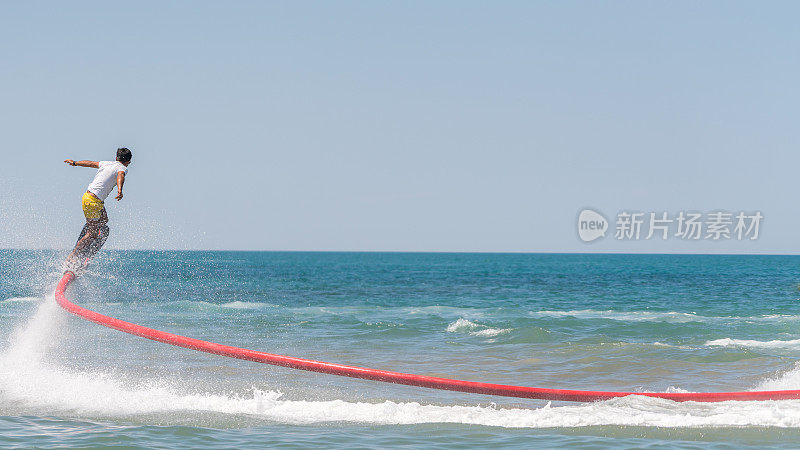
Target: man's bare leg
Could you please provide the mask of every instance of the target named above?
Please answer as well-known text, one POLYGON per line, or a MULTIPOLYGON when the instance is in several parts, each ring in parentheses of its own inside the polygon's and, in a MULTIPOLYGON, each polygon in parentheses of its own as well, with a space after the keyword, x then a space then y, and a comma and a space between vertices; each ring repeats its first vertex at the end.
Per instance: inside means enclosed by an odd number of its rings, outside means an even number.
POLYGON ((68 257, 66 261, 73 261, 76 256, 84 251, 92 242, 97 236, 100 226, 100 222, 96 220, 88 220, 86 225, 88 228, 87 232, 78 240, 73 250, 68 257))
MULTIPOLYGON (((96 240, 102 238, 101 233, 106 226, 108 219, 108 217, 104 208, 99 219, 88 219, 84 228, 87 228, 86 232, 80 237, 75 246, 75 247, 68 257, 66 262, 74 262, 76 256, 83 254, 94 244, 96 240)), ((107 229, 104 236, 107 237, 107 229)))

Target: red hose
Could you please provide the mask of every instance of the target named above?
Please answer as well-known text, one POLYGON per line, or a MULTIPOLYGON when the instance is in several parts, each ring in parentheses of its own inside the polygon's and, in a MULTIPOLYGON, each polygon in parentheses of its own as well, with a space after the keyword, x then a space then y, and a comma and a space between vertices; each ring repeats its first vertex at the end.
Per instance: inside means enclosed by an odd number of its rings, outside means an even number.
POLYGON ((100 314, 76 305, 65 298, 65 290, 76 277, 72 272, 66 272, 56 287, 55 298, 60 306, 71 313, 98 324, 134 335, 177 346, 233 358, 303 370, 356 378, 444 390, 512 397, 564 401, 591 402, 632 395, 639 395, 681 401, 717 402, 731 400, 750 401, 796 399, 800 398, 800 390, 703 393, 655 393, 588 391, 538 388, 484 383, 410 374, 329 363, 244 349, 190 338, 145 327, 100 314))

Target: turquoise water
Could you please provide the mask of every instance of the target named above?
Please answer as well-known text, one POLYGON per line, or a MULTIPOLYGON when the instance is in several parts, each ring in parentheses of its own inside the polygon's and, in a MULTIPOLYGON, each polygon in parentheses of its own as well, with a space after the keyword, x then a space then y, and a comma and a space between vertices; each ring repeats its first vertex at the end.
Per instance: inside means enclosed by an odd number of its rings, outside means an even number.
MULTIPOLYGON (((197 338, 276 353, 375 368, 478 381, 555 388, 645 391, 708 391, 800 389, 800 256, 612 255, 205 252, 151 252, 105 251, 67 293, 74 302, 114 317, 197 338)), ((64 253, 0 250, 0 447, 96 446, 215 447, 313 446, 336 447, 635 447, 738 448, 744 445, 796 447, 800 432, 800 401, 701 404, 632 397, 588 404, 516 399, 447 392, 343 378, 233 360, 143 340, 72 317, 55 306, 52 295, 64 253)))

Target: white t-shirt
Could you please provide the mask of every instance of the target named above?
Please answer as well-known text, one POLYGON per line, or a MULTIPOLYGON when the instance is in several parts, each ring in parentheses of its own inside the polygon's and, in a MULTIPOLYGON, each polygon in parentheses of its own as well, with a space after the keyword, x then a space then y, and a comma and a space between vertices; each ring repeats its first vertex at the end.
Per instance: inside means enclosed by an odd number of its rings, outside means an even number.
POLYGON ((128 168, 118 161, 100 161, 98 171, 93 180, 88 187, 87 190, 96 196, 102 201, 106 199, 115 186, 118 172, 123 172, 127 174, 128 168))

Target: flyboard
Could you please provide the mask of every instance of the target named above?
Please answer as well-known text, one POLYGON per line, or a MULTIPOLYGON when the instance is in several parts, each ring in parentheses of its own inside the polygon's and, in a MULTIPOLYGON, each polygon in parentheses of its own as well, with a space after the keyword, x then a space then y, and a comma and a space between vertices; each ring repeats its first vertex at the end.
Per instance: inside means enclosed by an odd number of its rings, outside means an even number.
POLYGON ((77 278, 73 271, 66 271, 55 289, 55 299, 60 306, 72 314, 101 325, 140 337, 176 346, 227 357, 290 368, 361 379, 444 390, 500 396, 561 401, 592 402, 633 395, 661 398, 676 401, 718 402, 725 401, 754 401, 800 399, 800 390, 699 393, 661 393, 594 391, 554 389, 485 383, 411 374, 324 362, 234 347, 178 335, 142 326, 97 313, 70 302, 65 295, 66 288, 77 278))

